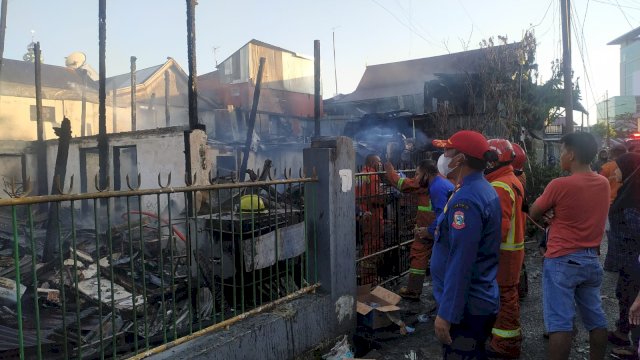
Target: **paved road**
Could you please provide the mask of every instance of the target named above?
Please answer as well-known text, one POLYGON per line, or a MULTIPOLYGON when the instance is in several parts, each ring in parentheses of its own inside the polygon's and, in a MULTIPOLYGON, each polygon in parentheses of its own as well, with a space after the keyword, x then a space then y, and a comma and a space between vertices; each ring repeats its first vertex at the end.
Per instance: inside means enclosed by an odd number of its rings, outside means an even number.
MULTIPOLYGON (((398 360, 439 359, 441 354, 441 349, 433 333, 433 322, 421 323, 417 321, 417 315, 425 312, 433 306, 430 286, 427 285, 420 303, 402 302, 402 316, 406 323, 415 326, 416 332, 407 336, 401 336, 396 328, 363 335, 370 341, 364 341, 365 346, 360 345, 358 349, 365 349, 370 345, 372 350, 367 353, 358 352, 361 358, 398 360)), ((521 303, 521 315, 524 340, 523 346, 522 359, 531 360, 540 360, 547 359, 547 342, 543 337, 541 274, 542 259, 538 253, 534 243, 528 243, 526 249, 526 264, 529 274, 529 294, 521 303)), ((617 275, 605 272, 602 289, 603 303, 608 319, 610 328, 614 327, 617 311, 617 302, 615 298, 615 284, 617 275)), ((580 321, 577 321, 579 333, 575 339, 571 355, 571 360, 588 359, 588 334, 584 329, 580 321)), ((606 249, 606 241, 602 247, 606 249)), ((600 260, 605 260, 603 255, 600 260)))

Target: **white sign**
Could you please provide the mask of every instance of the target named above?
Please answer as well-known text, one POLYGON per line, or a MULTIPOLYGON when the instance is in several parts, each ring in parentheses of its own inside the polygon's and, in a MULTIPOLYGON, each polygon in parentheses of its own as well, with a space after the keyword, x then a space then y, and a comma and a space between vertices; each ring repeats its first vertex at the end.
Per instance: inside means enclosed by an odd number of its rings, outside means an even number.
POLYGON ((351 190, 352 188, 353 182, 352 171, 349 169, 343 169, 339 170, 339 175, 341 179, 341 184, 342 192, 347 192, 351 190))

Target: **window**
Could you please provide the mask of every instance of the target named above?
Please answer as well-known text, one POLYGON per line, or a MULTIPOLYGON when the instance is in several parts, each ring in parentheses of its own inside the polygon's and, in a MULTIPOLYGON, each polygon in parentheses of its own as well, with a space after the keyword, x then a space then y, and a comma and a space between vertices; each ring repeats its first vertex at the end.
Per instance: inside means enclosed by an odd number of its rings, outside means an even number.
MULTIPOLYGON (((44 122, 50 122, 54 123, 56 122, 55 117, 55 107, 49 106, 43 106, 42 109, 42 118, 44 122)), ((30 108, 30 120, 33 121, 37 121, 37 109, 35 105, 31 105, 30 108)))

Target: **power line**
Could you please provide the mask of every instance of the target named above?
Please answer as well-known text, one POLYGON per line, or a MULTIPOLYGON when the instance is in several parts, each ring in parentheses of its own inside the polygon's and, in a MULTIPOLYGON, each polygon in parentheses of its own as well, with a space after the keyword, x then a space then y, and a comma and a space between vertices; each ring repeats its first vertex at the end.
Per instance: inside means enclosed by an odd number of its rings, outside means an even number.
POLYGON ((625 19, 629 25, 632 29, 634 28, 633 26, 627 17, 626 13, 625 13, 621 7, 619 2, 617 1, 619 0, 615 0, 616 3, 618 8, 623 15, 625 19))
POLYGON ((615 4, 611 2, 607 1, 599 0, 592 0, 595 2, 612 6, 620 7, 621 8, 625 8, 629 9, 636 10, 640 11, 640 7, 635 7, 623 5, 615 4))
POLYGON ((552 5, 555 0, 551 0, 543 16, 543 17, 537 25, 532 25, 531 28, 534 28, 539 26, 543 23, 547 16, 552 5))
MULTIPOLYGON (((577 27, 575 21, 573 24, 576 35, 576 41, 578 44, 578 48, 582 63, 587 86, 592 97, 596 103, 596 112, 597 110, 597 105, 595 93, 594 93, 590 75, 589 76, 590 62, 587 47, 586 40, 583 33, 577 33, 577 27), (581 39, 578 38, 578 34, 580 34, 581 39), (586 65, 589 63, 589 66, 586 65)), ((575 15, 576 20, 579 26, 579 19, 575 15)), ((571 14, 575 13, 575 6, 574 8, 571 14)), ((584 17, 586 20, 586 11, 584 17)), ((584 30, 584 22, 582 27, 584 30)), ((572 19, 574 16, 572 14, 572 19)), ((587 98, 585 95, 585 99, 587 98)))
POLYGON ((409 25, 408 25, 399 18, 392 12, 376 0, 370 0, 374 3, 380 7, 393 17, 396 21, 408 29, 413 33, 429 44, 442 48, 441 46, 426 38, 421 34, 413 27, 409 25))

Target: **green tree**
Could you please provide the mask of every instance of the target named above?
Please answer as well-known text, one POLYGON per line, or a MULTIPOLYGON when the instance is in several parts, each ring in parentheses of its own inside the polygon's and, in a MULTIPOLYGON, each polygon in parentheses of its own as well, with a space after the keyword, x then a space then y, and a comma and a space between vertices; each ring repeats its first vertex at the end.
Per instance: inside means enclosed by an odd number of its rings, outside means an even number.
MULTIPOLYGON (((607 126, 606 122, 600 122, 591 126, 590 131, 594 136, 602 141, 606 139, 607 130, 607 126)), ((613 126, 609 126, 609 137, 614 139, 617 135, 616 131, 613 126)))
MULTIPOLYGON (((439 105, 437 113, 438 132, 444 132, 449 118, 452 114, 467 116, 469 120, 464 126, 494 135, 512 139, 517 138, 522 128, 532 132, 538 132, 562 114, 564 101, 562 64, 558 59, 551 63, 552 77, 541 85, 538 81, 539 75, 536 60, 536 40, 533 32, 528 30, 520 42, 509 43, 507 37, 490 38, 481 42, 481 55, 478 60, 476 73, 442 74, 437 75, 438 79, 425 84, 425 96, 439 99, 439 105)), ((576 110, 587 112, 580 104, 580 90, 577 86, 573 90, 576 110)))

